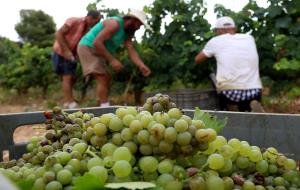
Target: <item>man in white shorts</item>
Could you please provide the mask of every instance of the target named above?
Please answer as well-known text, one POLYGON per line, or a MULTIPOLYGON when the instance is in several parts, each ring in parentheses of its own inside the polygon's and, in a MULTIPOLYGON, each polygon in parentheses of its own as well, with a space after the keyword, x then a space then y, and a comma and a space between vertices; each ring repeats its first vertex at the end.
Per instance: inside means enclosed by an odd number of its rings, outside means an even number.
POLYGON ((215 31, 217 35, 208 41, 204 48, 195 58, 196 65, 211 57, 215 57, 217 62, 216 82, 216 86, 219 96, 220 106, 221 110, 238 111, 252 111, 254 106, 258 112, 263 110, 259 102, 261 99, 262 85, 259 74, 259 59, 254 38, 251 35, 247 34, 236 33, 236 28, 233 19, 229 17, 222 17, 217 19, 215 31))

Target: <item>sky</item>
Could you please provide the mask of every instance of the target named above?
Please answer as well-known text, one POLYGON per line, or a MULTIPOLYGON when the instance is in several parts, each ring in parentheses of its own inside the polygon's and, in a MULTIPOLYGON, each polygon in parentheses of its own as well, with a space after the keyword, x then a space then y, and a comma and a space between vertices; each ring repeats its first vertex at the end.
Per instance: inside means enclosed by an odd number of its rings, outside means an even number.
MULTIPOLYGON (((8 38, 15 41, 19 41, 18 36, 14 28, 17 23, 20 22, 20 18, 19 11, 22 9, 30 9, 41 10, 47 14, 53 17, 55 23, 57 28, 61 27, 67 18, 72 17, 80 17, 86 15, 86 6, 90 3, 96 2, 93 0, 9 0, 7 1, 1 1, 0 6, 0 24, 1 22, 0 36, 8 38)), ((140 10, 146 5, 150 5, 154 0, 102 0, 98 7, 97 5, 98 10, 103 5, 109 8, 116 8, 120 10, 126 12, 129 8, 140 9, 140 10)), ((206 0, 208 12, 205 18, 213 25, 216 20, 216 16, 214 15, 213 8, 215 4, 221 4, 230 9, 234 11, 239 11, 249 0, 206 0)), ((258 0, 260 6, 266 6, 266 0, 258 0)), ((141 36, 143 32, 143 28, 137 32, 137 36, 141 36)))

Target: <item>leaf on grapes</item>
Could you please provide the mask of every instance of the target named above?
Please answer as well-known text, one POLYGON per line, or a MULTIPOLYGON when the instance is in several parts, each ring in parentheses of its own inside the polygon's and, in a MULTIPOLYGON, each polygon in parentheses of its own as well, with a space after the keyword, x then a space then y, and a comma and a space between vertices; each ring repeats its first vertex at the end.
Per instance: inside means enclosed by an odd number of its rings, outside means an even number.
POLYGON ((33 180, 21 180, 19 181, 18 181, 16 185, 17 185, 20 190, 31 190, 33 186, 34 182, 33 180))
POLYGON ((82 189, 89 190, 101 190, 106 189, 101 181, 95 176, 91 174, 87 173, 84 174, 84 175, 77 178, 74 185, 73 190, 84 190, 82 189))
POLYGON ((204 122, 205 126, 205 128, 211 128, 215 130, 218 133, 226 126, 228 118, 226 117, 223 119, 219 119, 215 116, 213 116, 210 114, 201 110, 197 107, 196 108, 194 114, 194 119, 198 120, 202 120, 204 122))
POLYGON ((109 183, 105 185, 105 187, 113 189, 117 189, 124 188, 133 190, 138 189, 142 189, 155 188, 156 186, 155 184, 147 182, 126 182, 122 183, 109 183))

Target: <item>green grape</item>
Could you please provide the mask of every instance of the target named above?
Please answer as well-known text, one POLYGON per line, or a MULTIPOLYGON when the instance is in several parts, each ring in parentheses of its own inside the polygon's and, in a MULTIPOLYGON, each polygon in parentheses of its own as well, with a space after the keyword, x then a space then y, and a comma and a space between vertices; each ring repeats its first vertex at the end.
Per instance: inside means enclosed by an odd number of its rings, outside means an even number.
POLYGON ((76 172, 74 168, 72 168, 74 167, 70 165, 66 165, 66 167, 65 165, 63 169, 65 169, 71 172, 73 176, 74 175, 75 175, 76 172))
POLYGON ((57 181, 61 183, 62 185, 66 185, 70 183, 71 183, 72 178, 72 174, 69 170, 63 169, 64 170, 60 170, 57 174, 57 178, 56 176, 57 181))
POLYGON ((154 173, 143 173, 143 179, 146 181, 155 181, 158 177, 158 173, 156 172, 152 172, 154 173))
POLYGON ((105 136, 107 132, 107 128, 106 125, 105 125, 101 123, 96 123, 98 124, 94 125, 93 130, 96 135, 100 137, 104 136, 104 134, 105 136))
POLYGON ((46 167, 40 167, 36 169, 35 173, 37 177, 42 177, 46 171, 46 167))
POLYGON ((105 158, 103 159, 105 167, 110 168, 113 166, 114 162, 112 158, 112 156, 105 156, 107 157, 103 157, 105 158))
POLYGON ((285 170, 282 176, 284 179, 290 182, 292 182, 294 178, 297 178, 297 171, 293 170, 285 170))
POLYGON ((158 168, 159 173, 163 174, 166 173, 171 173, 173 169, 173 164, 171 160, 170 159, 166 159, 162 160, 160 163, 159 161, 158 168))
POLYGON ((238 168, 245 169, 249 166, 249 159, 247 157, 243 156, 238 156, 236 160, 236 166, 237 164, 238 168))
POLYGON ((127 110, 128 114, 131 114, 135 116, 139 113, 138 112, 136 108, 137 107, 132 106, 128 106, 130 107, 127 107, 127 110))
POLYGON ((151 144, 153 146, 157 146, 159 143, 160 142, 159 139, 158 140, 155 136, 151 135, 149 137, 149 144, 151 144))
POLYGON ((150 130, 150 134, 156 138, 158 139, 162 139, 164 135, 165 127, 164 125, 158 123, 154 123, 156 124, 153 124, 150 130))
POLYGON ((262 155, 260 151, 261 150, 254 150, 252 149, 249 156, 250 161, 255 162, 257 162, 263 159, 262 155))
POLYGON ((216 150, 216 148, 213 143, 210 143, 205 151, 201 152, 204 154, 209 155, 213 154, 216 150))
POLYGON ((26 150, 29 152, 32 152, 36 146, 36 145, 32 143, 28 143, 26 146, 26 150))
POLYGON ((239 140, 235 138, 233 138, 228 141, 228 145, 230 145, 233 149, 235 152, 239 152, 240 150, 240 148, 241 144, 239 140))
POLYGON ((133 134, 132 130, 131 130, 128 128, 123 128, 121 132, 121 136, 122 140, 126 142, 127 141, 131 141, 133 138, 133 134))
POLYGON ((172 108, 168 111, 167 115, 168 114, 170 118, 174 118, 178 120, 179 119, 181 118, 183 114, 181 110, 177 108, 172 108))
POLYGON ((100 137, 95 135, 91 137, 90 142, 94 147, 100 147, 104 145, 107 141, 107 137, 105 136, 100 137))
POLYGON ((269 159, 276 160, 277 156, 278 156, 278 152, 276 148, 272 147, 268 147, 270 148, 267 148, 266 153, 266 155, 269 159))
POLYGON ((56 181, 52 181, 46 185, 45 190, 62 190, 63 188, 62 184, 60 182, 56 181))
POLYGON ((176 180, 175 179, 172 175, 168 173, 163 173, 165 174, 162 174, 157 178, 156 183, 161 187, 165 187, 168 182, 172 181, 176 180))
POLYGON ((219 171, 224 173, 232 171, 233 165, 232 166, 232 161, 230 160, 225 159, 224 162, 224 166, 220 169, 221 170, 219 171))
POLYGON ((77 151, 82 154, 85 153, 86 149, 87 150, 88 145, 87 144, 82 142, 83 143, 78 143, 73 146, 72 151, 77 151))
POLYGON ((194 137, 197 129, 194 125, 190 125, 188 128, 188 132, 193 136, 191 137, 194 137))
POLYGON ((192 155, 192 159, 191 160, 192 166, 199 168, 201 168, 207 161, 207 156, 203 154, 194 154, 196 155, 192 155))
POLYGON ((217 136, 215 140, 210 143, 213 143, 215 148, 218 150, 223 146, 227 144, 227 141, 225 137, 221 136, 217 136))
POLYGON ((131 161, 132 155, 130 151, 127 147, 119 147, 113 152, 112 159, 113 157, 113 161, 124 160, 128 161, 129 163, 130 159, 131 161))
POLYGON ((224 165, 224 159, 222 155, 215 153, 213 154, 212 154, 208 157, 207 162, 210 168, 216 170, 221 169, 224 165))
POLYGON ((206 181, 207 189, 208 190, 224 190, 224 182, 220 177, 213 175, 209 175, 209 176, 206 181))
POLYGON ((137 120, 133 120, 130 124, 129 127, 132 132, 136 134, 137 133, 141 130, 143 129, 143 125, 142 125, 141 121, 137 120))
POLYGON ((111 156, 113 155, 113 153, 117 148, 117 146, 111 143, 108 143, 104 144, 101 148, 101 153, 102 157, 111 156))
POLYGON ((76 159, 71 159, 68 163, 67 165, 69 165, 73 167, 75 173, 79 172, 81 167, 80 160, 76 159))
POLYGON ((149 124, 149 123, 153 121, 153 116, 150 114, 143 114, 140 119, 140 120, 142 124, 143 128, 147 128, 149 124))
POLYGON ((247 180, 246 180, 243 185, 242 188, 243 186, 243 190, 256 190, 255 184, 251 181, 247 180))
POLYGON ((261 173, 266 173, 268 170, 268 166, 269 168, 268 162, 265 160, 261 160, 257 162, 256 165, 256 170, 261 173))
POLYGON ((117 117, 113 114, 111 113, 108 113, 104 114, 100 116, 100 122, 106 125, 107 126, 109 126, 110 121, 113 117, 117 117))
POLYGON ((265 190, 265 187, 261 185, 256 185, 255 188, 256 186, 256 190, 265 190))
POLYGON ((234 150, 231 146, 227 144, 228 145, 222 145, 224 146, 220 147, 218 152, 226 159, 230 159, 232 158, 234 154, 234 150))
POLYGON ((122 121, 125 126, 129 126, 132 121, 136 119, 135 116, 131 115, 132 114, 129 114, 125 115, 122 119, 122 121))
POLYGON ((166 190, 182 190, 183 186, 182 182, 178 181, 170 181, 169 183, 168 181, 164 188, 166 190))
POLYGON ((140 131, 139 132, 137 135, 137 141, 141 144, 148 144, 149 142, 150 133, 146 130, 144 129, 140 131))
POLYGON ((285 169, 295 169, 297 166, 295 160, 291 159, 287 159, 284 161, 284 165, 283 165, 285 169))
POLYGON ((108 126, 111 131, 114 132, 120 131, 123 127, 123 125, 122 120, 118 117, 114 116, 116 117, 112 117, 109 122, 109 125, 108 126))
POLYGON ((224 186, 224 190, 232 190, 234 187, 234 182, 232 178, 230 177, 226 177, 228 176, 224 177, 223 178, 224 186))
POLYGON ((122 119, 124 116, 128 114, 128 110, 126 108, 120 107, 119 109, 118 107, 115 113, 118 117, 122 119))
POLYGON ((36 179, 33 185, 33 189, 37 190, 41 190, 45 189, 46 185, 43 179, 44 178, 40 178, 36 179))
POLYGON ((61 170, 63 169, 63 167, 60 163, 56 163, 56 165, 55 163, 51 169, 53 171, 56 173, 61 170))
POLYGON ((122 145, 123 143, 123 139, 122 141, 121 134, 119 133, 114 133, 111 140, 113 144, 114 144, 118 146, 122 145))
POLYGON ((168 142, 169 143, 174 143, 176 141, 177 137, 177 132, 175 128, 173 127, 169 127, 165 129, 164 136, 164 140, 168 142))
POLYGON ((278 171, 278 169, 276 165, 274 164, 270 164, 269 167, 269 173, 272 174, 276 174, 278 171))
POLYGON ((195 134, 195 137, 199 143, 204 143, 209 142, 210 138, 209 140, 209 133, 207 129, 198 129, 195 134))
POLYGON ((170 118, 168 114, 163 112, 156 112, 160 114, 156 114, 154 118, 157 122, 165 126, 168 124, 170 118))
MULTIPOLYGON (((137 143, 135 143, 132 141, 127 141, 129 142, 125 142, 122 146, 128 148, 130 150, 131 154, 135 154, 137 152, 138 148, 136 144, 137 143)), ((133 158, 133 157, 134 156, 130 157, 133 158)))
POLYGON ((88 173, 89 173, 97 177, 98 177, 98 178, 101 182, 103 184, 107 181, 108 177, 108 174, 107 169, 106 169, 102 166, 95 166, 91 168, 88 173))
POLYGON ((55 172, 53 171, 46 171, 43 176, 43 178, 42 176, 43 180, 46 184, 50 182, 51 181, 55 180, 55 172))
POLYGON ((282 155, 279 155, 276 159, 276 163, 280 166, 284 166, 285 161, 287 160, 286 156, 282 155))
POLYGON ((193 125, 198 129, 206 128, 205 127, 205 123, 201 120, 192 120, 192 125, 193 125))
POLYGON ((56 153, 56 157, 58 161, 61 165, 63 165, 67 164, 67 163, 71 158, 71 157, 70 153, 65 152, 61 152, 57 154, 56 153))
POLYGON ((182 132, 178 133, 177 137, 177 141, 176 141, 178 145, 182 146, 187 145, 190 143, 192 136, 189 132, 185 131, 186 132, 182 132))
POLYGON ((152 153, 152 146, 148 144, 142 144, 141 146, 140 144, 139 151, 142 155, 151 155, 152 153))
POLYGON ((190 117, 186 115, 181 115, 183 116, 179 119, 183 119, 189 124, 187 125, 191 125, 192 124, 192 120, 191 117, 190 117))
POLYGON ((215 140, 217 136, 217 134, 215 130, 210 128, 207 128, 206 130, 208 137, 208 142, 211 142, 215 140))
POLYGON ((142 171, 146 173, 151 173, 156 171, 158 167, 158 162, 155 157, 149 156, 146 156, 142 157, 139 161, 139 166, 142 171))
POLYGON ((251 146, 250 148, 249 144, 242 143, 240 147, 240 155, 244 156, 248 156, 246 157, 250 156, 251 152, 251 146))
POLYGON ((115 175, 115 176, 120 177, 125 177, 129 176, 132 170, 132 168, 129 162, 125 160, 119 160, 115 162, 112 168, 115 175))
POLYGON ((273 180, 273 184, 276 186, 284 186, 285 185, 285 181, 283 177, 275 177, 273 180))
POLYGON ((95 157, 90 159, 89 159, 87 163, 87 167, 89 171, 92 167, 97 166, 104 166, 104 161, 99 157, 95 157))
POLYGON ((199 176, 196 176, 192 177, 189 181, 189 188, 192 190, 205 190, 207 189, 206 184, 206 183, 203 177, 199 176))
POLYGON ((174 125, 175 128, 177 132, 183 132, 187 130, 188 128, 188 122, 187 121, 183 119, 180 119, 176 121, 174 125))
POLYGON ((172 152, 174 146, 172 145, 174 144, 171 144, 164 140, 163 140, 159 143, 158 148, 159 148, 159 152, 167 154, 168 153, 172 152))

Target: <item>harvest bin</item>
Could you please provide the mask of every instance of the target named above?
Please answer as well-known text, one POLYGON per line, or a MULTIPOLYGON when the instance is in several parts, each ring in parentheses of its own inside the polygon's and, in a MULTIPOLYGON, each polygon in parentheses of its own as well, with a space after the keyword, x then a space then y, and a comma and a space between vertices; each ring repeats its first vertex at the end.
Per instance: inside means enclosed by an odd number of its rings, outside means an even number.
MULTIPOLYGON (((297 146, 300 141, 300 115, 282 114, 260 113, 225 112, 223 111, 205 111, 221 119, 227 117, 229 122, 220 134, 224 136, 228 139, 231 138, 236 138, 247 141, 252 145, 258 146, 261 148, 275 147, 282 153, 293 159, 300 160, 300 148, 297 146)), ((0 114, 0 160, 3 160, 3 151, 8 149, 10 159, 19 158, 25 151, 26 144, 14 144, 13 137, 14 130, 20 126, 31 124, 39 124, 44 122, 45 118, 42 112, 23 112, 25 113, 4 114, 0 114)), ((119 107, 114 105, 114 107, 100 108, 81 108, 80 110, 97 115, 113 112, 119 107)), ((194 110, 189 110, 185 109, 185 114, 193 117, 194 113, 194 110)), ((68 110, 66 112, 71 112, 78 111, 78 109, 68 110)))
MULTIPOLYGON (((174 91, 169 91, 159 92, 163 94, 169 95, 173 102, 179 107, 183 109, 193 109, 196 107, 207 110, 217 110, 219 109, 218 102, 218 97, 215 89, 182 89, 174 91)), ((148 97, 153 97, 158 92, 149 92, 151 93, 147 93, 143 94, 143 101, 145 102, 148 97)))

